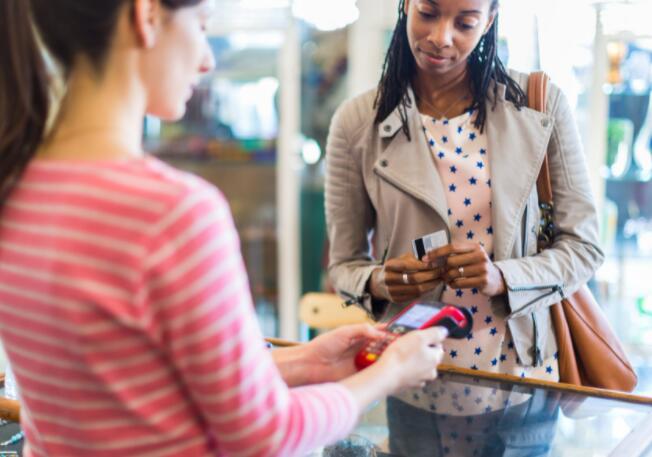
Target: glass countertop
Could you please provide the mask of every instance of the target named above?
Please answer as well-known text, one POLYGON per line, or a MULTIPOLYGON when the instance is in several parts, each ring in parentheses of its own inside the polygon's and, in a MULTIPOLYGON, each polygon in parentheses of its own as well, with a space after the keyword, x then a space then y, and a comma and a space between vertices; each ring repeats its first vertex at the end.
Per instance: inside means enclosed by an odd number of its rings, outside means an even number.
POLYGON ((364 413, 354 433, 347 439, 311 454, 311 456, 345 457, 372 456, 436 457, 440 456, 461 457, 541 457, 545 456, 600 457, 625 457, 652 456, 652 399, 597 390, 457 369, 441 369, 440 378, 422 389, 407 391, 379 402, 364 413))

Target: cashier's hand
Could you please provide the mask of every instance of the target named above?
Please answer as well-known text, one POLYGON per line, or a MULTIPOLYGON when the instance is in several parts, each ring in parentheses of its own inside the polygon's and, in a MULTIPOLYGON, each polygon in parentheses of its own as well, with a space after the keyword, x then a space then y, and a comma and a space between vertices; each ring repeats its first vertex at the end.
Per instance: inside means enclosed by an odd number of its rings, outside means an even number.
POLYGON ((374 298, 399 303, 411 301, 434 289, 440 284, 443 270, 436 266, 431 266, 415 258, 413 254, 407 253, 399 257, 387 260, 383 266, 373 271, 369 283, 369 291, 374 298))
POLYGON ((306 344, 303 358, 310 372, 309 383, 335 382, 345 378, 357 372, 354 363, 355 355, 371 340, 378 340, 384 338, 385 334, 378 328, 368 324, 359 324, 343 326, 323 334, 306 344))
POLYGON ((438 258, 446 258, 444 278, 449 287, 456 289, 467 289, 476 288, 485 295, 491 297, 506 293, 506 285, 501 272, 494 264, 481 244, 469 242, 461 242, 447 245, 429 252, 424 258, 425 262, 431 265, 436 264, 438 258))

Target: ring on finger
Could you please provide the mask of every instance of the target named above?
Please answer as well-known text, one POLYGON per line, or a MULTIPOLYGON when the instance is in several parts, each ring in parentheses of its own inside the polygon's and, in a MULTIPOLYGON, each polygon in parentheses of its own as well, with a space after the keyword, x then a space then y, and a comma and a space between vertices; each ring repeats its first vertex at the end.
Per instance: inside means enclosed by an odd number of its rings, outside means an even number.
POLYGON ((458 267, 458 272, 460 276, 460 277, 464 277, 464 268, 465 267, 462 266, 458 267))
POLYGON ((402 276, 402 280, 404 284, 408 285, 409 283, 409 278, 407 273, 403 273, 402 276))

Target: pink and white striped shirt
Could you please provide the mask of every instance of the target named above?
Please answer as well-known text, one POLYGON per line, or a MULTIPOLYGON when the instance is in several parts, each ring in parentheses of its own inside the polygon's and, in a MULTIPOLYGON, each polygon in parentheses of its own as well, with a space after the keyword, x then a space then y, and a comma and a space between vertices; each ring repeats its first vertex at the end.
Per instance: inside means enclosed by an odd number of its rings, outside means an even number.
POLYGON ((357 420, 358 410, 350 391, 336 383, 288 389, 265 347, 254 313, 236 232, 226 200, 213 186, 151 158, 109 162, 33 161, 0 217, 0 333, 18 382, 29 456, 257 456, 302 455, 316 447, 347 436, 357 420))

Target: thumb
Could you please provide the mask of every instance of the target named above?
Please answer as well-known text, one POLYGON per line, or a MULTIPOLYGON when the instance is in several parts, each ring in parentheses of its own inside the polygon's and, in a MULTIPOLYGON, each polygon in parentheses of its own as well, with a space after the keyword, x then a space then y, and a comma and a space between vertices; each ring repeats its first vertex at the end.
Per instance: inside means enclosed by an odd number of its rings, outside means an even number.
POLYGON ((352 340, 369 339, 378 339, 384 337, 384 333, 380 330, 369 324, 354 324, 342 328, 342 331, 346 332, 346 336, 352 340))
POLYGON ((426 339, 427 344, 432 345, 440 345, 445 339, 449 334, 448 330, 444 327, 432 327, 422 331, 426 339))

